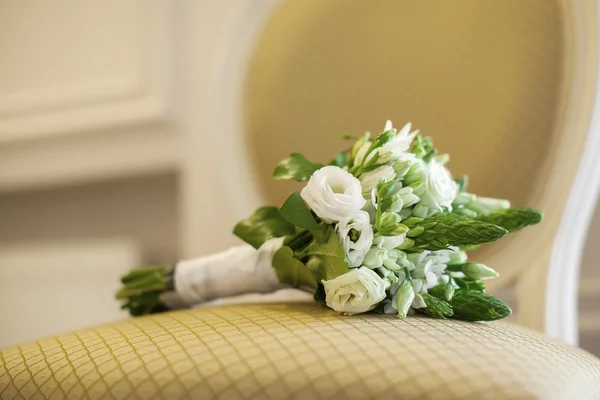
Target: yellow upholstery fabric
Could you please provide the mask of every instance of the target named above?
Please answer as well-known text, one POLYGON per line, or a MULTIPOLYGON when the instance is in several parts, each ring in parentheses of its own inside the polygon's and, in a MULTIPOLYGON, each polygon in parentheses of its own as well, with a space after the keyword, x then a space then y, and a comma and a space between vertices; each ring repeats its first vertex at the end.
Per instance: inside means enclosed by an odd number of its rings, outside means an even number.
POLYGON ((0 351, 0 399, 172 399, 237 398, 260 399, 299 398, 314 399, 335 398, 458 399, 600 399, 600 360, 578 349, 557 343, 530 332, 501 323, 484 324, 437 320, 415 317, 403 321, 393 317, 374 314, 344 317, 319 304, 292 304, 231 306, 175 312, 139 318, 63 335, 0 351))

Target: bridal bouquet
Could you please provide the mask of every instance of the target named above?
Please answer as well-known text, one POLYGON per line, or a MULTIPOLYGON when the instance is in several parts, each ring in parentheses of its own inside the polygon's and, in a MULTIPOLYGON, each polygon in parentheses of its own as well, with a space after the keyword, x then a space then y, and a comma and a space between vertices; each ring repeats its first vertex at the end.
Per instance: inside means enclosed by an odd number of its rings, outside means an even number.
POLYGON ((233 233, 249 244, 210 256, 178 263, 174 269, 154 268, 136 270, 122 278, 123 287, 116 296, 127 301, 124 305, 134 315, 162 311, 176 306, 165 300, 165 295, 172 291, 183 306, 246 293, 269 293, 284 287, 293 287, 313 292, 315 300, 340 313, 355 314, 371 311, 398 315, 401 319, 414 312, 437 318, 452 318, 476 321, 489 321, 504 318, 512 312, 501 300, 485 293, 485 280, 497 277, 497 272, 484 264, 468 261, 466 251, 541 221, 542 213, 534 209, 511 207, 507 200, 480 197, 467 191, 467 177, 453 179, 445 165, 449 159, 448 154, 438 154, 430 137, 423 137, 408 124, 398 131, 389 120, 382 133, 373 138, 367 132, 326 165, 311 162, 297 152, 277 164, 272 178, 307 182, 302 190, 291 194, 281 207, 263 207, 235 226, 233 233))

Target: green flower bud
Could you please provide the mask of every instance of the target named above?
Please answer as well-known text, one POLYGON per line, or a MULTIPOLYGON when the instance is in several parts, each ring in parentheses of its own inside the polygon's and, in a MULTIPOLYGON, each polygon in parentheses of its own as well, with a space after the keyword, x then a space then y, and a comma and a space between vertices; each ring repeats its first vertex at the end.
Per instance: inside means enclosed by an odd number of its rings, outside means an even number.
POLYGON ((404 206, 404 203, 402 199, 402 196, 397 193, 392 196, 385 199, 382 203, 382 210, 385 211, 397 213, 397 212, 401 211, 404 206))
POLYGON ((417 226, 415 227, 410 229, 407 234, 408 237, 414 237, 418 236, 424 232, 425 230, 426 229, 422 226, 417 226))
POLYGON ((408 207, 412 206, 416 204, 420 201, 420 198, 416 195, 412 193, 412 189, 410 188, 405 188, 407 189, 411 189, 411 193, 401 194, 404 205, 402 206, 407 207, 408 207))
POLYGON ((467 210, 475 213, 476 214, 481 214, 486 215, 501 210, 510 208, 510 203, 508 200, 482 197, 469 193, 462 192, 464 193, 459 193, 453 203, 457 205, 461 205, 460 209, 464 211, 467 210))
POLYGON ((415 241, 409 238, 405 238, 403 243, 396 248, 399 250, 407 250, 415 246, 415 241))
POLYGON ((425 219, 429 214, 429 209, 426 207, 420 204, 418 204, 413 210, 412 214, 417 217, 425 219))
POLYGON ((462 266, 462 271, 466 277, 473 279, 479 279, 484 280, 494 278, 496 278, 499 274, 494 270, 481 263, 467 263, 462 266))
POLYGON ((367 267, 373 269, 381 267, 383 264, 383 262, 389 258, 387 252, 386 248, 382 248, 372 247, 366 254, 362 264, 367 267))
POLYGON ((446 154, 442 154, 435 157, 435 161, 440 164, 444 165, 450 161, 450 157, 449 154, 445 153, 446 154))
POLYGON ((366 143, 370 145, 369 139, 370 135, 371 134, 367 133, 366 134, 356 141, 352 148, 351 153, 351 158, 354 160, 362 146, 366 143))
POLYGON ((412 215, 412 209, 410 208, 406 208, 405 206, 399 213, 399 214, 402 218, 402 220, 404 220, 411 217, 412 215))
POLYGON ((404 224, 409 227, 409 228, 419 224, 424 220, 421 218, 415 217, 411 217, 403 220, 403 224, 404 224))
POLYGON ((396 173, 396 176, 400 178, 404 177, 407 174, 411 167, 413 163, 411 160, 406 160, 402 161, 394 162, 393 167, 396 173))
POLYGON ((398 316, 402 319, 406 318, 408 312, 415 297, 415 292, 412 283, 409 279, 405 279, 399 287, 396 296, 396 304, 398 311, 398 316))
POLYGON ((468 259, 466 252, 465 252, 461 250, 453 250, 449 255, 450 261, 446 264, 450 266, 455 265, 461 265, 467 262, 467 257, 468 259))
POLYGON ((399 271, 403 269, 403 267, 399 265, 394 261, 388 258, 388 259, 383 261, 383 265, 389 270, 394 271, 399 271))
POLYGON ((475 201, 476 195, 465 192, 459 192, 455 199, 453 203, 456 205, 467 205, 475 201))
POLYGON ((413 187, 418 187, 425 184, 426 178, 426 172, 424 164, 421 162, 414 162, 410 167, 408 171, 404 176, 403 181, 404 185, 413 187))
POLYGON ((389 196, 394 192, 395 186, 397 182, 396 180, 392 180, 386 181, 385 177, 381 179, 377 185, 377 195, 380 200, 389 196))
POLYGON ((384 145, 392 140, 396 135, 396 130, 394 129, 390 129, 379 134, 377 137, 374 141, 376 148, 378 148, 384 145))
POLYGON ((379 233, 384 236, 396 236, 404 234, 408 231, 408 227, 400 223, 401 217, 397 213, 389 212, 385 212, 381 217, 379 225, 379 233))
POLYGON ((454 285, 450 282, 449 281, 446 285, 444 295, 445 295, 445 299, 449 302, 452 300, 455 290, 455 289, 454 285))

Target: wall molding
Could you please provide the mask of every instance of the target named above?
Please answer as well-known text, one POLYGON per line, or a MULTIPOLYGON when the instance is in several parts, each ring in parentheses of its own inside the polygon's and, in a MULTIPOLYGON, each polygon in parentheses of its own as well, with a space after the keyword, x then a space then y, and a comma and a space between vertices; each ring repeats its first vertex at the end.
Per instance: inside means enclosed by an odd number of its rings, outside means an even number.
POLYGON ((134 74, 125 70, 121 76, 111 76, 90 82, 78 83, 45 90, 28 90, 18 93, 0 95, 0 146, 23 141, 69 134, 81 134, 105 128, 110 128, 137 123, 163 121, 169 119, 170 110, 169 97, 169 41, 172 22, 172 4, 164 0, 158 0, 151 2, 138 2, 136 5, 139 9, 135 16, 141 19, 141 28, 134 35, 132 41, 136 47, 132 50, 137 53, 134 74))
POLYGON ((118 129, 91 131, 84 135, 66 135, 27 142, 20 142, 0 146, 0 194, 35 189, 54 188, 62 186, 161 173, 178 171, 180 158, 179 137, 175 131, 175 126, 163 123, 159 124, 154 123, 142 124, 123 125, 118 129))

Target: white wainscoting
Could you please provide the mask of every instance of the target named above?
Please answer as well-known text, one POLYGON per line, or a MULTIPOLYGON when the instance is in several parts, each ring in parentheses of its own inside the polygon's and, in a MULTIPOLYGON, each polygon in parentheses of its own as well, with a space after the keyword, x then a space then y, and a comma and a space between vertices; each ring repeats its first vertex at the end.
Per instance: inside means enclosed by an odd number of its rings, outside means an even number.
POLYGON ((0 348, 60 333, 126 318, 128 314, 120 310, 119 304, 113 296, 119 287, 119 277, 135 266, 139 265, 141 260, 141 250, 135 240, 124 238, 108 238, 89 240, 68 240, 44 242, 23 242, 12 244, 0 244, 0 348))

